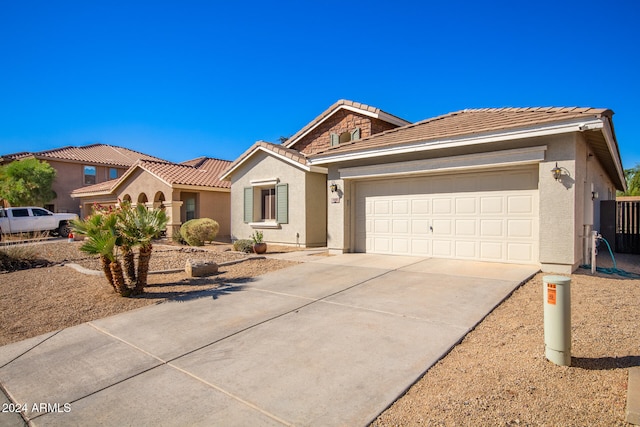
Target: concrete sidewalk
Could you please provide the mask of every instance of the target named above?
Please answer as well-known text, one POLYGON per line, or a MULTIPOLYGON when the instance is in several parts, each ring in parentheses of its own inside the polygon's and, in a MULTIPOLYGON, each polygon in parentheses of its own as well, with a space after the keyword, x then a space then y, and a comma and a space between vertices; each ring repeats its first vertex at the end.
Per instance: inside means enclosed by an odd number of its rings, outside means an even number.
MULTIPOLYGON (((231 286, 205 294, 202 298, 165 303, 102 319, 0 348, 0 383, 14 403, 26 404, 26 417, 34 425, 255 425, 367 425, 523 281, 538 271, 534 266, 511 265, 362 254, 348 254, 330 257, 308 256, 305 263, 261 276, 242 286, 231 286)), ((0 415, 0 426, 17 420, 4 413, 0 415)))

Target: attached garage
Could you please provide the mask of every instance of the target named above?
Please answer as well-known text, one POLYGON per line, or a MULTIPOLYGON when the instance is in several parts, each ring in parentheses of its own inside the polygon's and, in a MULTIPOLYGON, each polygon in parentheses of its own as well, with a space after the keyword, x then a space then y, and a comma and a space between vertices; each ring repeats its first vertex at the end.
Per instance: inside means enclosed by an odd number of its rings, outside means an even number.
POLYGON ((359 181, 355 182, 355 250, 359 252, 427 256, 488 261, 522 263, 538 263, 538 168, 533 166, 523 169, 519 169, 434 176, 359 181))

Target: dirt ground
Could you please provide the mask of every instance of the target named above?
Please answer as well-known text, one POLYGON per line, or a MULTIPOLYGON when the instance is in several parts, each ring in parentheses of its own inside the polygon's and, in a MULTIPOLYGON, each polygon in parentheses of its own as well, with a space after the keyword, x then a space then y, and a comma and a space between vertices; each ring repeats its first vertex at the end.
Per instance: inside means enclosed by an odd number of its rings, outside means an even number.
MULTIPOLYGON (((559 367, 544 358, 542 272, 520 287, 443 358, 426 372, 407 392, 373 422, 374 426, 409 426, 418 425, 441 426, 517 425, 530 426, 624 426, 628 368, 640 365, 640 279, 599 273, 593 276, 586 270, 579 270, 571 276, 572 322, 572 367, 559 367)), ((175 298, 196 298, 204 290, 224 287, 223 283, 245 283, 257 275, 289 266, 290 262, 271 260, 251 260, 220 269, 219 275, 193 280, 180 273, 150 275, 145 295, 135 298, 123 298, 116 295, 103 277, 87 276, 65 266, 50 266, 0 274, 0 345, 91 320, 175 298)), ((222 261, 247 257, 241 254, 225 252, 228 246, 209 246, 206 251, 157 245, 151 263, 151 270, 183 267, 186 259, 204 259, 222 261)), ((73 262, 97 269, 97 262, 76 250, 80 243, 50 243, 38 246, 38 257, 55 262, 73 262)), ((640 274, 640 256, 617 255, 618 268, 640 274)), ((607 267, 612 265, 608 254, 599 255, 598 264, 607 267)), ((270 248, 276 251, 289 248, 270 248)))
MULTIPOLYGON (((230 284, 251 282, 252 277, 295 264, 287 261, 264 259, 248 260, 240 263, 220 268, 218 275, 202 278, 188 278, 184 272, 167 274, 150 274, 148 278, 149 286, 145 288, 145 294, 134 298, 124 298, 117 295, 104 277, 83 274, 63 264, 72 263, 96 270, 100 269, 98 260, 79 251, 80 242, 70 243, 58 241, 38 244, 32 255, 39 260, 47 260, 54 265, 0 274, 0 326, 0 346, 48 332, 168 300, 196 298, 206 290, 219 289, 230 284)), ((229 252, 227 245, 207 246, 206 249, 156 245, 151 258, 150 270, 183 269, 188 259, 214 261, 218 263, 247 258, 246 254, 229 252)))
MULTIPOLYGON (((572 363, 570 367, 557 366, 545 359, 543 320, 543 273, 539 274, 518 289, 421 378, 398 400, 374 422, 373 426, 490 426, 497 425, 516 426, 625 426, 625 415, 628 368, 640 365, 640 280, 598 273, 594 277, 586 270, 578 270, 571 278, 572 363)), ((618 267, 630 272, 640 273, 640 256, 617 255, 618 267)), ((611 267, 610 256, 603 254, 597 263, 611 267)))

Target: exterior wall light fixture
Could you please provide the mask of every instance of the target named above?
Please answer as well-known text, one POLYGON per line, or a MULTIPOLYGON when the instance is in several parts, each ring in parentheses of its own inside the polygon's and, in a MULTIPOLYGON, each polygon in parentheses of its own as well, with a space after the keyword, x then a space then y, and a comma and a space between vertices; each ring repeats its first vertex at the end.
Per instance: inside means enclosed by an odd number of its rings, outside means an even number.
POLYGON ((555 180, 558 181, 560 180, 562 173, 562 169, 559 167, 557 161, 555 166, 551 171, 551 172, 555 180))
POLYGON ((338 191, 338 185, 336 183, 332 183, 330 186, 330 190, 333 194, 334 193, 338 191))

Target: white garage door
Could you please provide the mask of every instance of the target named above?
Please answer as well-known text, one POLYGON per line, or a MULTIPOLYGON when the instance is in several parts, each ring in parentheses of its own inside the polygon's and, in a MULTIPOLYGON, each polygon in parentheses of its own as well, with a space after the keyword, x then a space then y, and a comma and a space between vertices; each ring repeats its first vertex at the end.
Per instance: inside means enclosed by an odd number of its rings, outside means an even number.
POLYGON ((356 200, 355 225, 356 251, 372 253, 417 255, 447 258, 526 263, 538 262, 538 176, 537 167, 524 169, 450 175, 445 176, 361 181, 356 183, 356 200))

